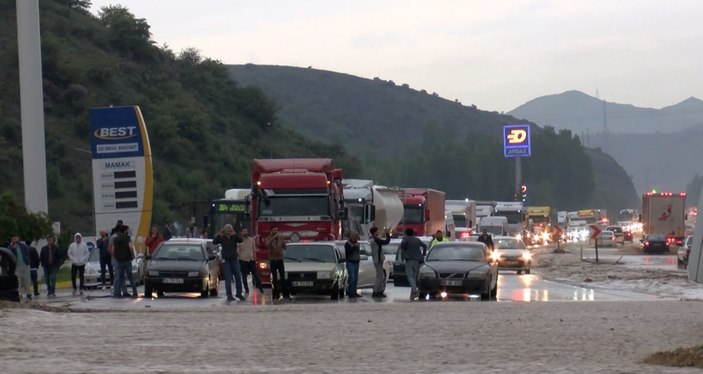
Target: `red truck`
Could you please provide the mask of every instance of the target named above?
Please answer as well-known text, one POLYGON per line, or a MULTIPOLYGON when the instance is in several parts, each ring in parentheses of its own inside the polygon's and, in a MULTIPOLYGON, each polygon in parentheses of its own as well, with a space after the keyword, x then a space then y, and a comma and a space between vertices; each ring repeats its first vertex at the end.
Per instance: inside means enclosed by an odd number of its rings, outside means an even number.
POLYGON ((643 230, 645 234, 662 234, 666 236, 669 243, 681 246, 685 237, 685 205, 686 193, 656 192, 647 192, 642 197, 642 218, 643 230))
POLYGON ((270 284, 269 256, 265 241, 273 226, 277 227, 284 239, 289 242, 303 242, 341 239, 346 216, 343 193, 342 170, 335 168, 331 159, 255 159, 253 163, 252 174, 251 215, 253 229, 258 238, 257 243, 258 252, 256 258, 257 270, 263 284, 270 284))
POLYGON ((438 230, 445 231, 445 193, 437 190, 422 188, 404 188, 401 192, 401 197, 404 207, 404 213, 403 218, 397 229, 398 233, 402 234, 406 228, 411 228, 414 230, 415 236, 431 236, 438 230))

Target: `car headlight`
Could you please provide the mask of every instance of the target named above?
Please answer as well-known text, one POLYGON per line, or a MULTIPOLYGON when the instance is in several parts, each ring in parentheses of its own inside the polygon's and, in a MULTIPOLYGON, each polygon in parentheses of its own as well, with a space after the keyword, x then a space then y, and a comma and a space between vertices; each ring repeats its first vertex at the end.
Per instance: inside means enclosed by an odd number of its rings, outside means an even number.
POLYGON ((525 261, 527 261, 531 260, 531 253, 528 251, 524 251, 523 250, 522 257, 525 261))
POLYGON ((467 274, 467 279, 475 279, 473 280, 480 279, 486 279, 487 275, 487 271, 483 270, 479 271, 472 271, 467 274))
POLYGON ((151 270, 148 272, 149 276, 159 276, 159 271, 151 270))
POLYGON ((317 278, 320 279, 331 279, 333 275, 333 272, 329 271, 318 271, 317 274, 317 278))
POLYGON ((192 272, 188 272, 188 277, 196 277, 200 276, 200 272, 198 271, 190 271, 192 272))
POLYGON ((437 278, 435 271, 428 267, 423 267, 419 272, 419 278, 428 279, 433 279, 437 278))
POLYGON ((501 256, 499 251, 495 250, 491 253, 491 259, 494 261, 498 261, 500 258, 501 256))

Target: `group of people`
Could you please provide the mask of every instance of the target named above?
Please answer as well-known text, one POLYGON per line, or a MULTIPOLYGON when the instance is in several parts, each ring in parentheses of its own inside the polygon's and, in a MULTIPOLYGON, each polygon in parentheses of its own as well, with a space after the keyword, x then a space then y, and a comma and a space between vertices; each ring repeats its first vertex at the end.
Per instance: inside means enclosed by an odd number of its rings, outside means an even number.
MULTIPOLYGON (((223 229, 218 232, 213 239, 213 244, 219 244, 221 248, 220 254, 223 264, 226 294, 228 303, 237 299, 244 301, 249 293, 248 281, 247 276, 251 273, 254 286, 258 288, 259 292, 263 294, 263 288, 256 271, 255 262, 256 244, 254 238, 249 235, 248 230, 244 227, 238 235, 231 224, 226 224, 223 229), (236 293, 233 297, 231 281, 234 276, 236 293)), ((274 256, 271 252, 269 256, 274 256)))
POLYGON ((42 247, 40 251, 31 245, 31 240, 21 241, 19 233, 13 233, 10 238, 10 243, 8 248, 16 258, 16 272, 20 287, 24 292, 26 299, 29 300, 40 295, 38 281, 38 270, 40 266, 43 268, 47 289, 47 297, 55 297, 56 275, 59 268, 62 263, 61 256, 57 246, 55 245, 53 236, 48 236, 46 245, 42 247))

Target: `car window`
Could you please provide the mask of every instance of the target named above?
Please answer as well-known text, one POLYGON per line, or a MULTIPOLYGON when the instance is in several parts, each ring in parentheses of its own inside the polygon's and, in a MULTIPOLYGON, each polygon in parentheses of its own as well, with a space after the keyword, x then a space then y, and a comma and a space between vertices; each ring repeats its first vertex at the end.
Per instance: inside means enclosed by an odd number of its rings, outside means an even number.
POLYGON ((285 259, 301 262, 306 261, 333 263, 337 262, 335 255, 335 248, 329 245, 314 245, 291 245, 287 246, 284 256, 285 259))
POLYGON ((159 247, 154 255, 153 260, 190 261, 204 261, 205 257, 201 246, 197 244, 167 244, 165 243, 159 247))
POLYGON ((477 261, 484 262, 486 261, 484 248, 477 246, 468 246, 438 245, 431 249, 427 256, 426 261, 477 261))
POLYGON ((520 240, 513 238, 508 238, 502 239, 503 238, 494 240, 494 248, 499 249, 524 249, 526 248, 523 242, 520 240))
POLYGON ((664 235, 658 234, 651 234, 646 236, 645 240, 652 241, 665 241, 666 239, 664 235))
POLYGON ((90 252, 88 262, 98 262, 100 259, 100 249, 96 247, 90 252))

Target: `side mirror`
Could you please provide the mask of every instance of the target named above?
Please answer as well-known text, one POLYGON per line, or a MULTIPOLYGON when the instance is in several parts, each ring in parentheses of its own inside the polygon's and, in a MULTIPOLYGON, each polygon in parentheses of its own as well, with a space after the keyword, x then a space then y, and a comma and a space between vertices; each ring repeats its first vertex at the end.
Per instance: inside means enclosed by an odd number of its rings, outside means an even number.
POLYGON ((207 260, 210 261, 212 261, 216 260, 216 256, 215 255, 212 255, 208 256, 207 260))

